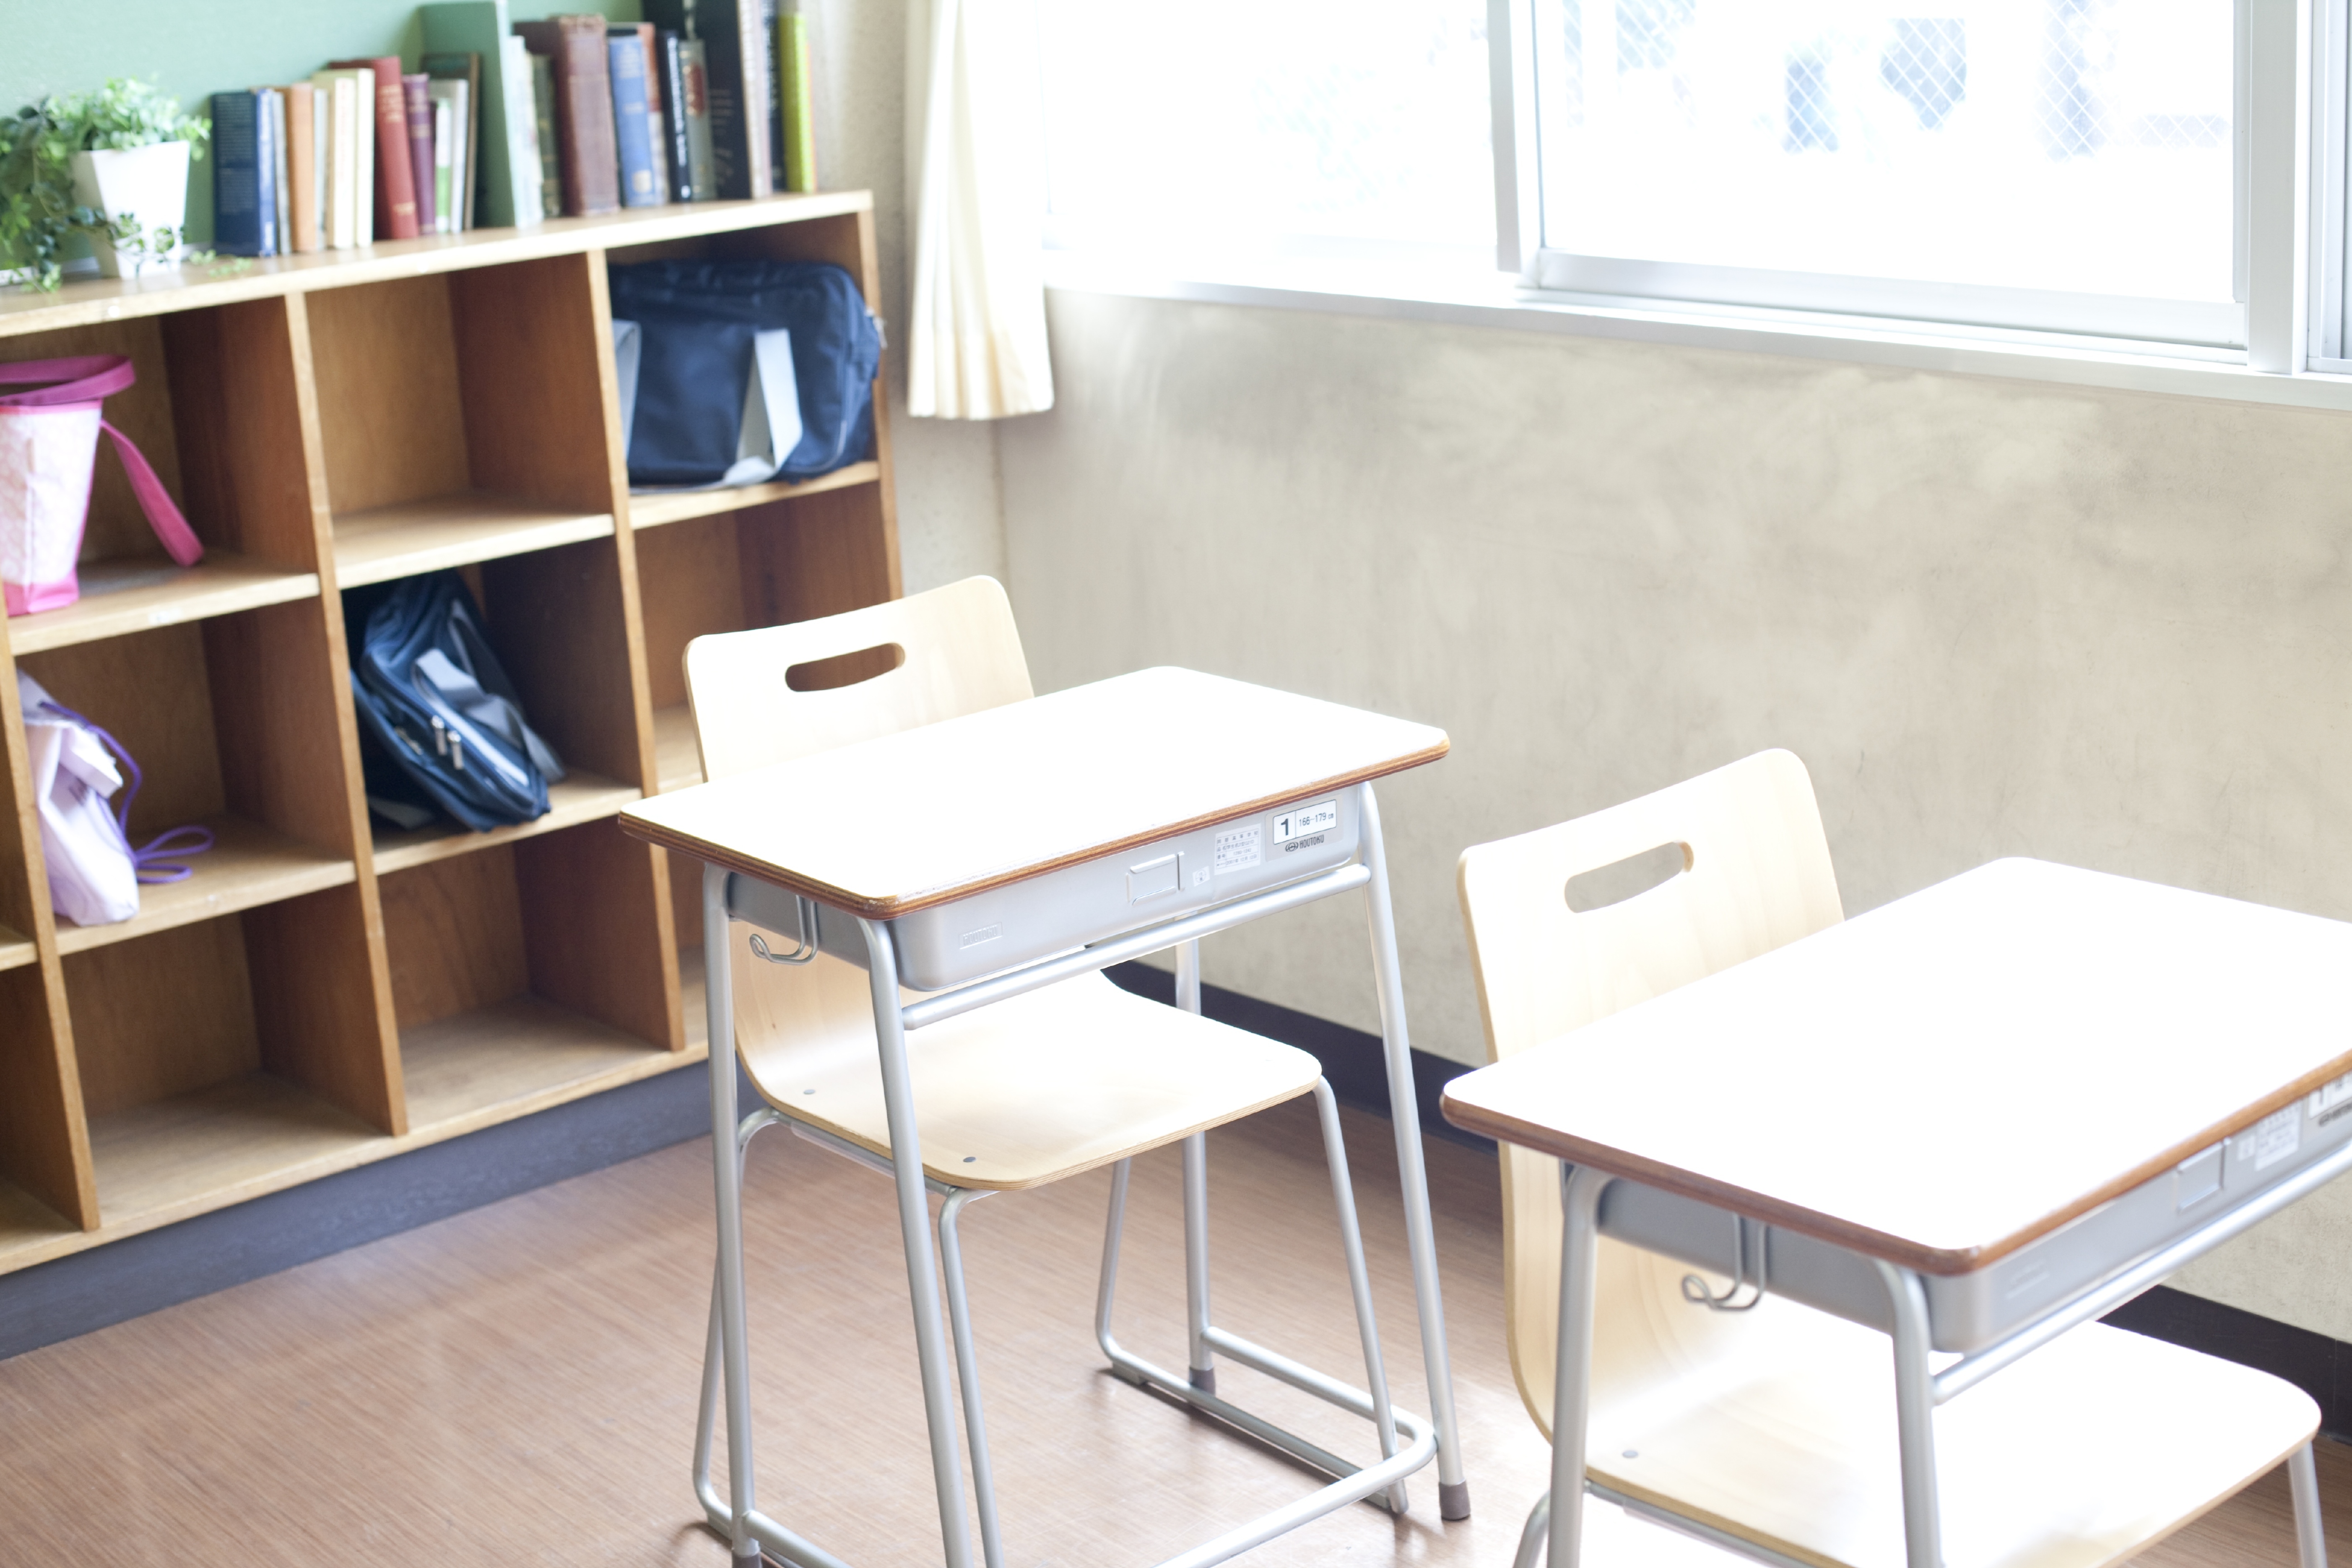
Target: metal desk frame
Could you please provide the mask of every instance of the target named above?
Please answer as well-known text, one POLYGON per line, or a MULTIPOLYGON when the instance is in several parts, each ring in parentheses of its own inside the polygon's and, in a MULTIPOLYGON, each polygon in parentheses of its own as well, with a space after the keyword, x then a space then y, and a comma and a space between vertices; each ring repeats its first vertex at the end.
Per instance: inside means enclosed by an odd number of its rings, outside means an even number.
MULTIPOLYGON (((987 1005, 1167 948, 1178 948, 1180 1003, 1199 1013, 1198 939, 1360 887, 1366 898, 1408 1237, 1433 1423, 1390 1410, 1376 1366, 1373 1393, 1353 1389, 1212 1325, 1208 1313, 1204 1139, 1185 1140, 1186 1251, 1192 1375, 1182 1379, 1124 1352, 1109 1333, 1127 1163, 1116 1167, 1097 1310, 1097 1337, 1118 1376, 1158 1390, 1304 1458, 1339 1479, 1309 1495, 1169 1561, 1163 1568, 1207 1568, 1311 1520, 1376 1494, 1397 1511, 1405 1508, 1403 1478, 1437 1458, 1442 1516, 1458 1520, 1468 1512, 1382 837, 1370 782, 1355 784, 1363 834, 1358 859, 1301 880, 1179 917, 901 1005, 891 932, 887 921, 856 917, 866 945, 891 1158, 882 1159, 765 1108, 738 1121, 729 881, 736 873, 705 863, 702 894, 719 1243, 710 1339, 693 1475, 711 1528, 728 1539, 737 1564, 755 1563, 762 1551, 802 1568, 846 1568, 839 1560, 756 1507, 741 1223, 742 1154, 757 1131, 778 1122, 889 1175, 895 1184, 947 1568, 971 1568, 972 1559, 927 1197, 943 1194, 942 1247, 953 1249, 955 1214, 985 1193, 929 1182, 923 1171, 907 1045, 908 1033, 987 1005), (1361 1470, 1219 1398, 1213 1393, 1213 1354, 1221 1352, 1379 1425, 1385 1458, 1361 1470), (723 1397, 728 1436, 728 1487, 723 1497, 709 1476, 715 1406, 723 1397), (1410 1442, 1400 1451, 1386 1415, 1410 1442)), ((994 1559, 994 1510, 971 1345, 959 1342, 984 1546, 994 1559)), ((1318 1104, 1328 1129, 1336 1129, 1336 1107, 1321 1086, 1318 1104)), ((1353 1254, 1358 1245, 1343 1207, 1343 1233, 1353 1254)), ((1359 1317, 1370 1313, 1369 1297, 1359 1291, 1359 1317)))
MULTIPOLYGON (((1934 1409, 2063 1334, 2144 1292, 2196 1258, 2352 1168, 2352 1142, 2046 1311, 2029 1324, 1936 1372, 1931 1368, 1928 1301, 1918 1272, 1873 1258, 1890 1302, 1907 1568, 1941 1568, 1941 1533, 1932 1416, 1934 1409)), ((1562 1162, 1563 1236, 1551 1489, 1528 1517, 1516 1568, 1533 1568, 1548 1541, 1549 1568, 1580 1568, 1583 1495, 1587 1490, 1663 1524, 1780 1568, 1804 1568, 1794 1559, 1590 1480, 1585 1470, 1601 1197, 1615 1175, 1562 1162)), ((2288 1458, 2301 1568, 2326 1568, 2313 1452, 2307 1442, 2288 1458)))

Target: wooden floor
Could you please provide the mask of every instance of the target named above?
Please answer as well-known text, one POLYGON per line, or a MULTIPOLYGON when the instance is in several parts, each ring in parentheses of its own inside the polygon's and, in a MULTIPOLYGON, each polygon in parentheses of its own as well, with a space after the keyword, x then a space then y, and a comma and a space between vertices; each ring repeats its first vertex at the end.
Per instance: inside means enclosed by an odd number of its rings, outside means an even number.
MULTIPOLYGON (((244 1568, 266 1563, 723 1565, 725 1550, 700 1528, 687 1478, 711 1256, 707 1145, 667 1150, 0 1364, 0 1563, 244 1568)), ((965 1223, 1010 1563, 1026 1568, 1150 1563, 1309 1488, 1303 1473, 1107 1376, 1091 1343, 1091 1300, 1107 1175, 979 1203, 965 1223)), ((763 1506, 857 1565, 934 1563, 940 1553, 889 1187, 865 1169, 772 1131, 753 1151, 749 1198, 763 1506)), ((1439 1523, 1433 1469, 1416 1479, 1406 1521, 1359 1505, 1244 1558, 1264 1564, 1507 1564, 1549 1457, 1512 1389, 1501 1339, 1499 1205, 1491 1160, 1437 1143, 1430 1161, 1475 1517, 1439 1523)), ((1337 1373, 1356 1352, 1312 1116, 1297 1103, 1212 1138, 1219 1320, 1337 1373)), ((1128 1344, 1170 1366, 1182 1364, 1178 1167, 1171 1152, 1139 1164, 1118 1328, 1128 1344)), ((1425 1411, 1387 1123, 1350 1113, 1348 1127, 1392 1377, 1403 1404, 1425 1411)), ((2283 1477, 2273 1476, 2140 1560, 2152 1568, 2264 1568, 2295 1562, 2283 1477)), ((1718 1568, 1735 1559, 1596 1506, 1587 1559, 1598 1568, 1718 1568)), ((1358 1426, 1234 1368, 1223 1387, 1344 1453, 1366 1449, 1358 1426)), ((2352 1563, 2352 1462, 2333 1445, 2321 1456, 2333 1552, 2352 1563)))

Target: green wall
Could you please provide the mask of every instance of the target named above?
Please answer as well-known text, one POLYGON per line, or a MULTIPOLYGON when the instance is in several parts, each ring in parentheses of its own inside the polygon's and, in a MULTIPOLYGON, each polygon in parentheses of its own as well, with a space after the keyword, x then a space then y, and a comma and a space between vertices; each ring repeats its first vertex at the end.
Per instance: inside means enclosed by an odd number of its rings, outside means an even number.
MULTIPOLYGON (((415 4, 390 0, 0 0, 0 115, 47 94, 97 85, 110 77, 131 76, 158 82, 196 110, 215 91, 299 80, 331 59, 397 52, 413 70, 419 56, 421 32, 415 4)), ((641 0, 510 0, 510 15, 523 20, 565 12, 598 12, 618 20, 639 20, 641 0)), ((192 238, 202 244, 211 234, 211 166, 208 160, 193 167, 188 227, 192 238)))

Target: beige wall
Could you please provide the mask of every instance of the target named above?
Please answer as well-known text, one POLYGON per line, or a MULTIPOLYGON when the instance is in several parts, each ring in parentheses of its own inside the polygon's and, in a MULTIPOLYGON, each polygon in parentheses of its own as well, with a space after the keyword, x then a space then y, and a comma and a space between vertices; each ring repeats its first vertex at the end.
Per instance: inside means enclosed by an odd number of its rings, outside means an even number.
MULTIPOLYGON (((1160 662, 1181 663, 1414 717, 1449 729, 1454 755, 1382 789, 1415 1043, 1463 1061, 1482 1052, 1451 878, 1462 846, 1577 815, 1775 744, 1797 751, 1812 771, 1849 914, 2001 855, 2036 856, 2352 919, 2352 421, 2345 416, 1545 335, 1056 291, 1049 300, 1060 408, 999 431, 1009 582, 1041 690, 1160 662)), ((2210 1259, 2180 1283, 2267 1315, 2352 1340, 2352 1186, 2338 1186, 2210 1259)), ((1205 963, 1210 981, 1365 1028, 1375 1027, 1360 914, 1334 908, 1216 939, 1205 963)))

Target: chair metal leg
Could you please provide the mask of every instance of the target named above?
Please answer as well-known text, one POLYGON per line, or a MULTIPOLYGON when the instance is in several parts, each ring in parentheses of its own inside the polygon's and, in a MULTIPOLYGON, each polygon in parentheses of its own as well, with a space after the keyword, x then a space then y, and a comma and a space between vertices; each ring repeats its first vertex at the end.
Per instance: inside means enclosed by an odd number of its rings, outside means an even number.
POLYGON ((973 1485, 980 1522, 983 1560, 987 1568, 1003 1568, 1003 1561, 989 1450, 986 1439, 981 1388, 957 1223, 963 1208, 989 1193, 960 1188, 945 1197, 939 1217, 939 1233, 951 1331, 970 1449, 973 1485))
MULTIPOLYGON (((1394 1457, 1399 1444, 1391 1400, 1336 1099, 1326 1079, 1318 1079, 1315 1092, 1356 1314, 1365 1361, 1367 1386, 1372 1401, 1374 1420, 1383 1459, 1394 1457)), ((1387 1492, 1391 1511, 1402 1516, 1410 1507, 1407 1487, 1401 1479, 1387 1492)))
POLYGON ((1547 1543, 1550 1493, 1547 1491, 1538 1495, 1528 1515, 1513 1563, 1513 1568, 1537 1568, 1543 1559, 1547 1543))
MULTIPOLYGON (((1192 1385, 1213 1394, 1216 1388, 1213 1352, 1207 1342, 1211 1322, 1205 1133, 1196 1133, 1182 1141, 1182 1158, 1188 1329, 1188 1373, 1192 1385)), ((1196 940, 1178 944, 1175 999, 1181 1008, 1197 1016, 1202 1013, 1199 943, 1196 940)))
POLYGON ((1586 1454, 1598 1251, 1597 1206, 1612 1178, 1590 1168, 1562 1164, 1563 1234, 1556 1379, 1552 1416, 1553 1458, 1549 1524, 1549 1562, 1552 1568, 1579 1568, 1586 1482, 1586 1454))
POLYGON ((1907 1568, 1940 1568, 1940 1523, 1933 1422, 1936 1401, 1930 1358, 1930 1330, 1925 1289, 1916 1273, 1880 1259, 1873 1259, 1889 1295, 1894 1319, 1893 1343, 1907 1568))
POLYGON ((739 1563, 756 1563, 760 1551, 749 1523, 756 1503, 749 1386, 740 1206, 740 1157, 733 1132, 737 1126, 734 1037, 727 889, 730 874, 716 866, 705 866, 703 889, 709 1071, 717 1207, 719 1310, 729 1440, 729 1503, 730 1555, 739 1563))
POLYGON ((961 1472, 948 1364, 950 1354, 942 1321, 928 1203, 892 938, 886 922, 860 918, 858 923, 865 937, 887 1128, 933 1468, 946 1568, 971 1568, 971 1550, 963 1507, 961 1472))
POLYGON ((2313 1446, 2307 1442, 2290 1456, 2287 1461, 2299 1552, 2299 1568, 2326 1568, 2326 1552, 2313 1446))
POLYGON ((1438 1439, 1440 1515, 1447 1521, 1468 1518, 1470 1508, 1448 1352, 1420 1125, 1382 836, 1373 788, 1369 782, 1357 786, 1363 855, 1371 875, 1365 889, 1391 1110, 1432 1412, 1438 1439))

